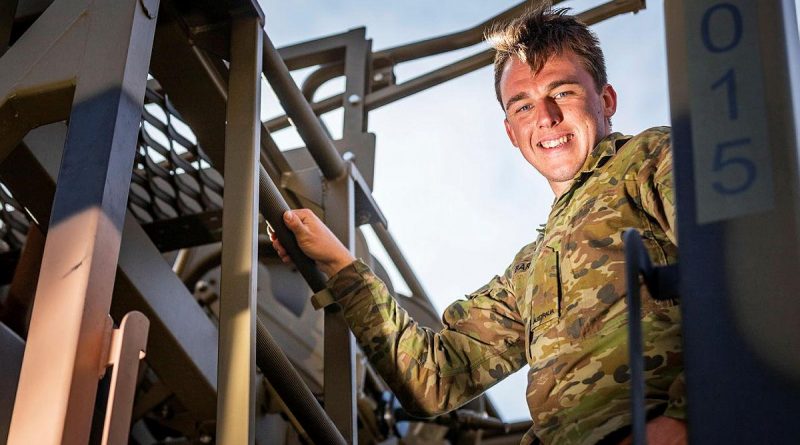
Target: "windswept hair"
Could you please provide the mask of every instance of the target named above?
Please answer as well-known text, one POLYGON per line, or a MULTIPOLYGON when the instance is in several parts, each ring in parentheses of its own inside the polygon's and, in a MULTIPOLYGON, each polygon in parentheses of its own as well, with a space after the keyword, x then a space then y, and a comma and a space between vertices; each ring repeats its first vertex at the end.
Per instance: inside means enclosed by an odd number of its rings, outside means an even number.
POLYGON ((496 51, 494 62, 495 90, 497 98, 503 108, 500 90, 500 80, 505 64, 512 56, 529 65, 534 72, 539 72, 551 56, 560 54, 566 50, 574 52, 582 61, 585 68, 593 78, 598 92, 608 83, 603 54, 596 36, 586 25, 573 16, 567 14, 569 8, 553 9, 549 1, 545 1, 504 26, 497 26, 487 33, 486 39, 496 51))

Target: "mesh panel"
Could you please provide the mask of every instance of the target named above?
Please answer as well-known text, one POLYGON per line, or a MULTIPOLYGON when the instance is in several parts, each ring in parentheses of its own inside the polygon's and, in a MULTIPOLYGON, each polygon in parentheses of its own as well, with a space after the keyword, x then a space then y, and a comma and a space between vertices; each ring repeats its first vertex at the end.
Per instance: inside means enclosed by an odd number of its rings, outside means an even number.
POLYGON ((27 232, 29 224, 29 218, 22 207, 13 197, 8 189, 0 182, 0 253, 19 250, 24 242, 27 232))
MULTIPOLYGON (((212 167, 209 159, 197 143, 194 133, 181 119, 166 96, 157 91, 154 83, 148 83, 139 132, 128 203, 128 208, 141 224, 146 224, 221 209, 223 181, 221 175, 212 167)), ((23 207, 14 198, 11 192, 0 181, 0 253, 19 250, 23 244, 31 219, 23 207)))

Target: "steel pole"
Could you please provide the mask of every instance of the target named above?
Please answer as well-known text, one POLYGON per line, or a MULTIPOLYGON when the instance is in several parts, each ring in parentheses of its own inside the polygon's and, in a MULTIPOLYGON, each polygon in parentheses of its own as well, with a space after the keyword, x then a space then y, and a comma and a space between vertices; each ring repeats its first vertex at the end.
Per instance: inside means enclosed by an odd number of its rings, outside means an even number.
POLYGON ((297 127, 297 131, 306 144, 310 153, 327 179, 335 179, 343 176, 346 172, 345 164, 332 142, 297 85, 292 78, 286 65, 266 33, 264 33, 263 62, 263 68, 265 76, 278 97, 282 106, 297 127))
POLYGON ((258 186, 260 147, 260 106, 262 27, 258 16, 241 16, 233 19, 231 34, 231 55, 228 91, 224 179, 221 290, 219 324, 218 396, 217 411, 217 442, 226 445, 253 444, 255 440, 255 394, 256 382, 255 337, 258 236, 258 186))

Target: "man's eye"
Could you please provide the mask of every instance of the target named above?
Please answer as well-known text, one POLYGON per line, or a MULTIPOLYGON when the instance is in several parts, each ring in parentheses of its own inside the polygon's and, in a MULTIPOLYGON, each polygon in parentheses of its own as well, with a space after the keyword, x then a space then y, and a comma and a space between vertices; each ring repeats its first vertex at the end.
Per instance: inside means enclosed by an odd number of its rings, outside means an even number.
POLYGON ((528 104, 524 105, 523 105, 516 110, 517 113, 527 111, 531 109, 532 109, 532 105, 528 104))
POLYGON ((557 93, 552 97, 555 99, 559 99, 564 98, 572 94, 570 91, 565 91, 557 93))

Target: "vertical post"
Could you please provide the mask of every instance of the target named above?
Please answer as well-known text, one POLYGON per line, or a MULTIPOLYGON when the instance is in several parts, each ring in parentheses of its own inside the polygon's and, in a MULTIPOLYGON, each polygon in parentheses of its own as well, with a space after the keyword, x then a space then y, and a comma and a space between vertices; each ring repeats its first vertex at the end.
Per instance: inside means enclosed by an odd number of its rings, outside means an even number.
POLYGON ((217 443, 236 445, 254 443, 256 305, 257 249, 258 171, 260 139, 260 105, 262 26, 258 17, 242 15, 234 18, 232 22, 225 150, 223 219, 219 355, 218 368, 217 443))
MULTIPOLYGON (((355 341, 343 317, 335 306, 329 306, 325 308, 324 377, 324 397, 326 411, 349 443, 353 444, 358 443, 357 432, 355 341)), ((367 79, 370 44, 365 38, 364 28, 349 32, 345 56, 346 96, 343 138, 350 143, 361 140, 360 136, 366 129, 366 114, 363 101, 367 91, 367 79)), ((350 251, 354 252, 355 230, 354 182, 349 174, 328 182, 324 205, 326 223, 350 251)))
MULTIPOLYGON (((324 392, 325 410, 349 444, 357 444, 356 387, 356 368, 355 355, 356 347, 354 339, 337 305, 330 305, 325 308, 324 327, 324 392)), ((342 242, 353 253, 355 249, 354 184, 350 174, 329 182, 324 204, 326 223, 342 242)))
POLYGON ((371 42, 365 38, 366 31, 363 27, 348 32, 348 42, 345 54, 345 73, 346 81, 345 90, 343 139, 352 143, 360 140, 363 133, 367 131, 367 114, 365 104, 365 98, 368 91, 370 64, 371 42))
POLYGON ((800 282, 797 272, 800 267, 800 170, 798 162, 798 133, 800 125, 800 49, 793 0, 757 2, 743 0, 674 0, 665 5, 675 181, 680 252, 681 299, 690 443, 790 443, 800 436, 797 408, 800 403, 800 357, 797 353, 800 336, 798 325, 800 282), (729 422, 746 417, 748 422, 729 422))
MULTIPOLYGON (((107 323, 124 219, 155 24, 155 14, 145 12, 139 0, 96 0, 87 7, 84 2, 72 1, 74 8, 88 8, 82 17, 91 20, 84 46, 74 47, 75 57, 82 57, 76 85, 69 127, 56 189, 11 425, 8 443, 13 445, 34 444, 85 444, 88 440, 99 375, 104 367, 104 342, 108 340, 107 323)), ((148 3, 158 5, 157 0, 148 3)))

